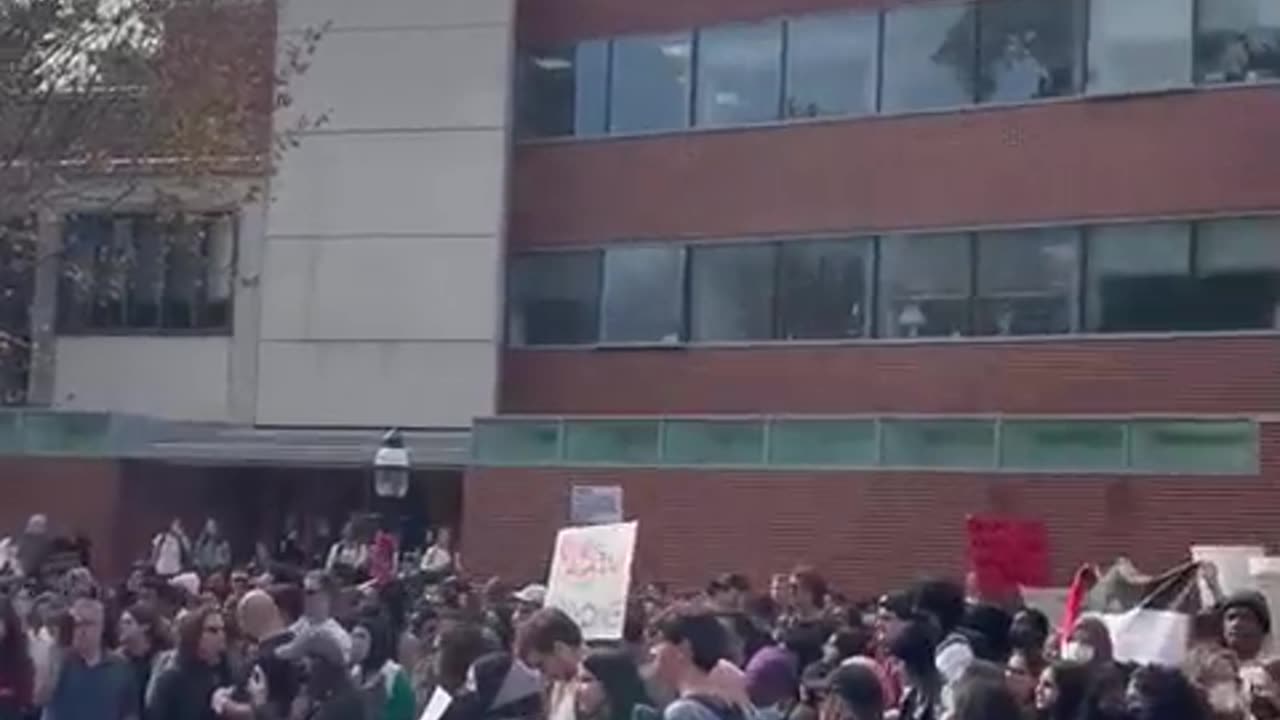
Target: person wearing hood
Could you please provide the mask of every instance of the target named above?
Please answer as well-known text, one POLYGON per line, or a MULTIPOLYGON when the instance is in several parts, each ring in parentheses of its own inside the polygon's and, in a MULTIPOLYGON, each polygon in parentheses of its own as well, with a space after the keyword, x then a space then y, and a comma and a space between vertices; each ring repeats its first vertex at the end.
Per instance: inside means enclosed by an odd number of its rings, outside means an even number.
POLYGON ((542 716, 543 704, 543 679, 534 671, 506 652, 494 652, 483 656, 474 662, 468 670, 463 691, 452 701, 442 720, 533 720, 542 716))
POLYGON ((1226 647, 1234 652, 1242 664, 1257 661, 1264 647, 1271 630, 1271 617, 1266 599, 1262 594, 1255 591, 1242 591, 1232 595, 1223 602, 1222 609, 1223 640, 1226 647))
POLYGON ((343 650, 331 633, 316 629, 311 629, 298 636, 294 641, 279 648, 276 652, 281 658, 301 664, 304 679, 302 691, 294 702, 290 717, 308 720, 376 720, 368 717, 364 696, 353 682, 347 667, 343 650))
POLYGON ((756 653, 748 663, 745 672, 746 689, 751 702, 760 712, 760 720, 779 720, 786 718, 798 700, 799 688, 799 675, 796 658, 783 647, 774 646, 765 648, 756 653))

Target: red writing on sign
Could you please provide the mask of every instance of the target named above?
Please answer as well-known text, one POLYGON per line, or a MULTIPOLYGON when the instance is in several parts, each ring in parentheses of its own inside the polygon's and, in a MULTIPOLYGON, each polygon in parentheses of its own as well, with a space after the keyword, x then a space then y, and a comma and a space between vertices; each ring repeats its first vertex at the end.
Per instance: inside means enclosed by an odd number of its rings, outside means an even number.
POLYGON ((588 539, 569 536, 564 538, 558 547, 557 568, 565 579, 575 582, 592 582, 603 577, 615 577, 623 571, 621 561, 611 553, 607 547, 588 539))

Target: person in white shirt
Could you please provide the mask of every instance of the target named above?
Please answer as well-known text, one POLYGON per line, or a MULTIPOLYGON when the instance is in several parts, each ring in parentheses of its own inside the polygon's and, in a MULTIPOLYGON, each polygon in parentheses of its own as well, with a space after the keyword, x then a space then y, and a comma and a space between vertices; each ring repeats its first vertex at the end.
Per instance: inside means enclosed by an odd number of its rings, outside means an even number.
POLYGON ((175 576, 183 572, 190 556, 191 544, 186 535, 181 520, 176 517, 167 529, 158 534, 152 541, 152 565, 157 575, 167 578, 175 576))
POLYGON ((335 589, 332 578, 324 571, 311 571, 304 577, 303 587, 305 596, 303 616, 288 629, 299 637, 317 631, 329 634, 338 644, 349 663, 351 655, 352 645, 350 634, 332 617, 332 606, 335 589))
POLYGON ((431 578, 442 579, 456 572, 457 557, 452 547, 452 538, 450 528, 442 527, 436 531, 434 541, 424 550, 420 563, 420 570, 431 578))

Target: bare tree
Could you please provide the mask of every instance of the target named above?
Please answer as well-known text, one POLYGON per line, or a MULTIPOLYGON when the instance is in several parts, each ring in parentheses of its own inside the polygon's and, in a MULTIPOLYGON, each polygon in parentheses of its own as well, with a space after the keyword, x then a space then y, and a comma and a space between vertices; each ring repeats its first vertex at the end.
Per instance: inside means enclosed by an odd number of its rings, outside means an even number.
MULTIPOLYGON (((41 216, 83 206, 101 212, 138 197, 143 186, 169 229, 192 227, 180 187, 207 189, 222 184, 251 195, 261 192, 261 184, 244 180, 268 178, 284 152, 298 143, 299 134, 324 120, 295 113, 288 128, 273 127, 273 116, 291 104, 290 84, 306 71, 324 27, 278 37, 275 0, 0 0, 0 405, 24 403, 34 337, 51 329, 33 321, 31 306, 37 275, 46 264, 62 264, 66 249, 60 242, 53 248, 39 240, 41 216)), ((173 231, 171 237, 195 238, 200 233, 173 231)), ((112 261, 131 262, 130 253, 119 253, 112 261)))

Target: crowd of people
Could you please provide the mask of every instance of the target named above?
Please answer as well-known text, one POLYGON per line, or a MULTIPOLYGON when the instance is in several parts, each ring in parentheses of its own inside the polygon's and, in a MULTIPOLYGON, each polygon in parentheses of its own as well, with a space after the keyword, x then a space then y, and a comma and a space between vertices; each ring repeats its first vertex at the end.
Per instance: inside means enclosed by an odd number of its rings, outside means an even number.
POLYGON ((377 569, 386 543, 349 525, 328 547, 305 549, 292 531, 238 565, 213 521, 191 542, 178 521, 157 535, 133 572, 118 585, 102 582, 82 565, 44 573, 30 534, 46 525, 42 517, 32 522, 0 579, 0 720, 615 720, 1272 720, 1280 718, 1280 665, 1266 655, 1272 619, 1263 596, 1246 593, 1229 597, 1197 617, 1185 667, 1133 666, 1116 658, 1107 624, 1086 613, 1070 628, 1055 628, 1045 614, 1007 598, 998 603, 978 599, 960 583, 934 578, 872 600, 853 602, 831 591, 818 571, 804 566, 779 576, 761 593, 741 574, 718 575, 703 588, 677 592, 654 583, 635 590, 620 639, 587 643, 574 619, 546 603, 546 586, 467 577, 447 532, 435 532, 426 547, 389 573, 377 569))

